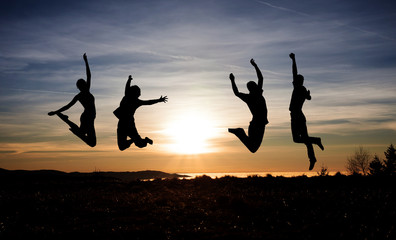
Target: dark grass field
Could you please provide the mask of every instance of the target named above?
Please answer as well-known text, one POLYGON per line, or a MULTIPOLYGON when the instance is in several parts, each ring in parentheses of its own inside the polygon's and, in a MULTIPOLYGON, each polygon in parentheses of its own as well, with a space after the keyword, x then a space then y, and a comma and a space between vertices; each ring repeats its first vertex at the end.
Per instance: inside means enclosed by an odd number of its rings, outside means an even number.
POLYGON ((75 238, 98 239, 396 239, 396 211, 395 178, 381 178, 350 176, 306 177, 285 178, 281 177, 254 177, 242 178, 226 177, 214 179, 204 176, 189 180, 168 179, 164 180, 124 182, 114 178, 95 176, 34 176, 0 175, 0 239, 70 239, 75 238))

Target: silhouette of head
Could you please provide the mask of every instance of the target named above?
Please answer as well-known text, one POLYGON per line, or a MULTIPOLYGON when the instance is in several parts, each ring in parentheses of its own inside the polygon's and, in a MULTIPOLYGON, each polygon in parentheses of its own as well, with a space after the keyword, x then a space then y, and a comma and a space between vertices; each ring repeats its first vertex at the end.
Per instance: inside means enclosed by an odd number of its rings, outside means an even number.
POLYGON ((87 84, 85 80, 83 79, 78 79, 76 83, 77 88, 81 91, 85 91, 89 89, 87 89, 87 84))
POLYGON ((247 83, 247 87, 250 93, 261 93, 261 88, 260 90, 258 86, 254 81, 250 81, 247 83))
POLYGON ((297 86, 302 86, 304 82, 304 77, 302 75, 298 74, 293 82, 294 85, 297 86))
POLYGON ((141 95, 141 91, 139 87, 136 85, 134 85, 130 87, 128 93, 128 95, 132 97, 137 98, 141 95))

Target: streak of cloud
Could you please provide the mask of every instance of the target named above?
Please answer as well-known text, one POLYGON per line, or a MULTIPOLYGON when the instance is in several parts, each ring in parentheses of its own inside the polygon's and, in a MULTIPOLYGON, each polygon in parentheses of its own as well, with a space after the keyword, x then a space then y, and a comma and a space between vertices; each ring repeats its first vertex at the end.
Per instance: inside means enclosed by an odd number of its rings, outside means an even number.
MULTIPOLYGON (((281 11, 289 12, 294 13, 301 16, 310 18, 312 20, 320 22, 328 21, 330 19, 326 19, 318 17, 312 14, 308 14, 303 12, 297 11, 292 9, 274 5, 270 3, 264 1, 254 0, 259 3, 281 11)), ((342 27, 348 28, 352 30, 358 31, 362 33, 366 33, 371 35, 376 36, 385 40, 388 40, 396 42, 396 39, 377 32, 371 31, 358 27, 348 24, 337 21, 332 21, 332 25, 342 27)))
POLYGON ((275 9, 279 10, 293 13, 297 14, 301 16, 308 17, 312 17, 311 15, 301 12, 291 9, 283 7, 273 5, 273 4, 263 1, 254 0, 257 2, 268 6, 275 9))

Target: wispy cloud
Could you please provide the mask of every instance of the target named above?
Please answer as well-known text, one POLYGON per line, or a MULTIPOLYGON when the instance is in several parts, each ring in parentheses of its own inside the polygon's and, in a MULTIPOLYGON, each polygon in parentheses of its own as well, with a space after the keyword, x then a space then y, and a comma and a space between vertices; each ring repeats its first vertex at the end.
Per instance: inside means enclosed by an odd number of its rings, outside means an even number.
POLYGON ((264 1, 254 0, 259 3, 278 10, 292 13, 296 14, 300 16, 307 17, 312 21, 325 22, 330 22, 335 26, 344 27, 349 29, 376 36, 385 40, 396 41, 396 38, 391 37, 374 31, 370 31, 366 29, 359 27, 354 26, 344 22, 338 20, 326 19, 318 16, 314 14, 310 14, 292 9, 275 5, 272 4, 268 2, 264 1))
POLYGON ((293 13, 297 14, 301 16, 309 17, 313 17, 311 15, 301 12, 291 9, 283 7, 277 6, 267 2, 263 1, 254 0, 257 2, 268 6, 275 9, 279 10, 293 13))

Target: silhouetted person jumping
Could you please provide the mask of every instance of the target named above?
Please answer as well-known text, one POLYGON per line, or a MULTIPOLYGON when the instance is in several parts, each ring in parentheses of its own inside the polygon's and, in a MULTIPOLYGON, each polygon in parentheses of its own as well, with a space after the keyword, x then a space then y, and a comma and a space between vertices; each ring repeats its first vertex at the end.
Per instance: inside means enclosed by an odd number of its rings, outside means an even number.
POLYGON ((254 154, 259 148, 261 144, 265 131, 265 127, 268 123, 267 116, 267 109, 266 102, 263 96, 263 77, 261 72, 257 65, 253 59, 251 59, 250 62, 254 67, 256 71, 258 79, 257 85, 254 81, 248 81, 247 86, 250 94, 240 93, 235 83, 235 76, 231 73, 229 77, 231 81, 232 87, 234 94, 247 104, 252 115, 252 119, 249 126, 248 131, 248 136, 245 132, 243 128, 229 128, 228 131, 236 135, 247 148, 254 154))
POLYGON ((292 59, 293 87, 294 86, 289 108, 291 117, 291 129, 294 143, 302 143, 306 145, 308 155, 310 162, 309 170, 312 170, 316 162, 316 159, 312 143, 313 144, 317 144, 322 150, 325 150, 321 142, 321 139, 317 137, 309 137, 306 124, 306 119, 302 111, 303 105, 306 99, 311 101, 310 91, 306 89, 303 85, 304 81, 304 77, 297 73, 297 67, 294 53, 292 53, 288 56, 292 59))
POLYGON ((139 87, 135 85, 130 86, 132 79, 131 74, 128 78, 125 89, 125 95, 121 101, 119 107, 113 112, 115 116, 119 119, 117 131, 117 140, 119 149, 122 151, 130 147, 133 142, 137 147, 142 148, 147 146, 147 144, 153 144, 153 142, 150 138, 146 137, 142 139, 138 132, 136 128, 134 116, 135 113, 138 108, 143 105, 150 105, 155 104, 161 102, 167 102, 167 96, 162 97, 162 95, 159 99, 147 100, 141 100, 139 99, 141 92, 139 87), (128 136, 131 139, 127 139, 128 136))
POLYGON ((84 52, 83 58, 85 63, 86 69, 87 80, 79 79, 76 84, 80 92, 72 99, 70 103, 63 107, 55 111, 50 112, 47 114, 51 116, 56 114, 65 122, 70 126, 70 130, 77 136, 82 139, 85 143, 92 147, 96 146, 96 135, 94 125, 94 121, 96 117, 95 100, 94 96, 90 93, 91 79, 91 74, 86 54, 84 52), (69 109, 70 107, 74 105, 78 100, 84 108, 84 112, 81 114, 80 121, 80 128, 76 124, 69 120, 68 116, 61 113, 62 112, 69 109))

